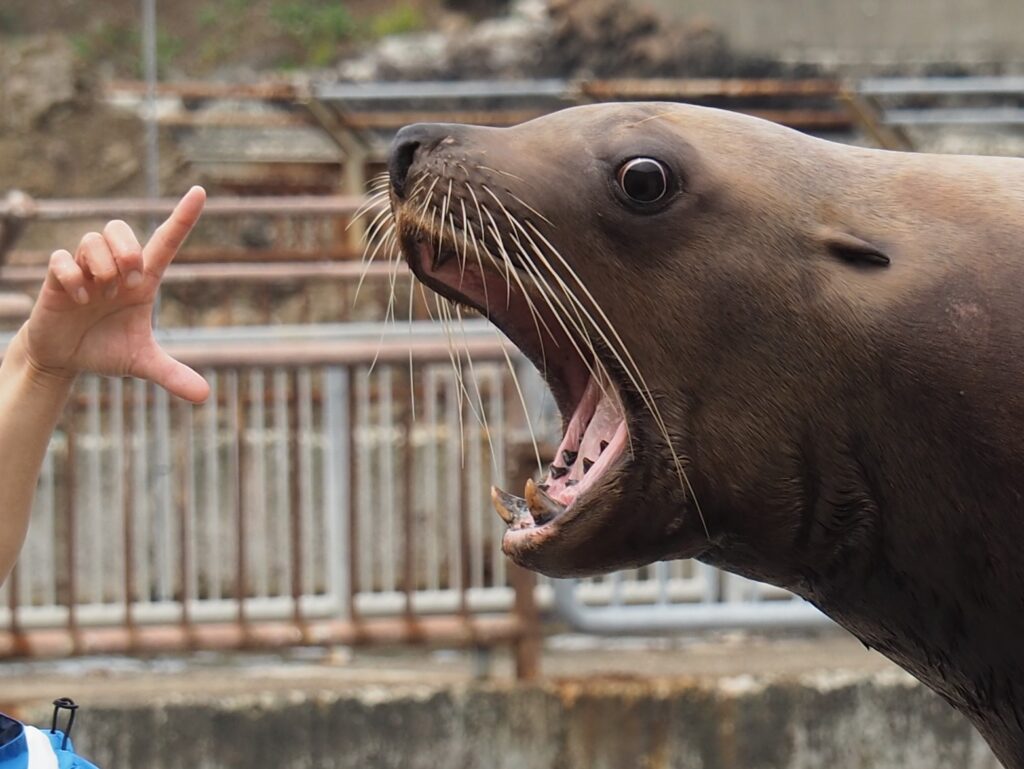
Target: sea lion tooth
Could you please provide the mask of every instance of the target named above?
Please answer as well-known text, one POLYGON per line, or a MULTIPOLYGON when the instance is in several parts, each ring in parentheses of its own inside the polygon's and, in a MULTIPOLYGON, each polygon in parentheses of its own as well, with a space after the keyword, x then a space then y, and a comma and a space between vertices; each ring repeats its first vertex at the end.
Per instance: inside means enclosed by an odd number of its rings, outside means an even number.
POLYGON ((584 473, 588 472, 590 468, 594 465, 594 461, 584 457, 583 462, 583 471, 584 473))
POLYGON ((492 485, 491 494, 492 503, 498 514, 507 525, 511 526, 530 513, 525 500, 510 494, 492 485))
POLYGON ((609 443, 609 442, 605 440, 601 440, 599 444, 599 451, 602 452, 608 447, 609 443))
POLYGON ((568 467, 563 467, 552 464, 550 470, 550 474, 553 479, 558 479, 566 475, 569 471, 568 467))
POLYGON ((565 510, 565 506, 550 497, 546 492, 542 491, 532 479, 527 479, 525 490, 526 504, 538 525, 545 523, 561 514, 565 510))
POLYGON ((578 456, 578 451, 563 450, 562 455, 563 460, 566 466, 571 466, 575 463, 578 456))

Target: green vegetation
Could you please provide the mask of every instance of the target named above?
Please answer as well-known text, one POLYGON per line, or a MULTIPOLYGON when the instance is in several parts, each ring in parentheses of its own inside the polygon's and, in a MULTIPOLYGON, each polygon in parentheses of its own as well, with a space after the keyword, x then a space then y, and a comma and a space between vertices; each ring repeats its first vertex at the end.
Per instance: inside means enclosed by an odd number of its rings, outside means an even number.
POLYGON ((270 18, 305 56, 295 63, 316 66, 324 66, 332 62, 337 56, 340 46, 353 38, 357 30, 357 26, 346 6, 331 0, 275 0, 270 10, 270 18))
MULTIPOLYGON (((136 77, 142 77, 141 33, 134 25, 123 22, 104 22, 71 37, 71 42, 78 57, 82 60, 91 64, 104 61, 113 63, 117 69, 136 77)), ((158 27, 156 44, 158 72, 163 76, 180 55, 184 47, 184 42, 179 38, 158 27)))
POLYGON ((388 10, 382 11, 371 20, 371 29, 373 37, 378 38, 394 35, 410 33, 423 29, 427 24, 423 13, 418 6, 408 3, 400 3, 388 10))
MULTIPOLYGON (((202 75, 226 66, 242 65, 259 69, 278 67, 297 68, 328 66, 361 45, 386 36, 417 31, 428 27, 438 0, 398 0, 394 2, 368 0, 180 0, 180 7, 168 2, 158 6, 158 66, 161 76, 202 75)), ((40 15, 29 18, 24 10, 11 10, 6 4, 12 0, 0 0, 0 36, 50 28, 65 31, 84 65, 105 64, 120 77, 141 76, 140 31, 136 0, 128 11, 127 0, 96 5, 89 18, 53 18, 53 26, 40 15)), ((83 13, 78 4, 73 6, 74 13, 83 13)), ((25 4, 32 0, 13 0, 25 4)))

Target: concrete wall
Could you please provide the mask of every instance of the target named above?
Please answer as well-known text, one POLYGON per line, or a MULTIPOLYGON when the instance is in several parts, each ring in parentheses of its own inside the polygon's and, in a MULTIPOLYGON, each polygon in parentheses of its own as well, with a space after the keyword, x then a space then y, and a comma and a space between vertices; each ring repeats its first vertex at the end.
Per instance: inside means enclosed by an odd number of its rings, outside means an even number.
MULTIPOLYGON (((853 678, 831 675, 763 685, 747 677, 722 679, 715 685, 661 679, 573 680, 539 686, 481 685, 458 687, 364 687, 358 694, 333 692, 263 695, 84 710, 75 727, 78 749, 101 766, 122 769, 570 769, 996 769, 997 763, 969 724, 933 694, 900 672, 853 678)), ((40 722, 47 721, 46 710, 38 711, 40 722)))
POLYGON ((861 63, 968 62, 1024 62, 1024 3, 1019 0, 647 0, 666 12, 687 19, 699 17, 712 21, 739 51, 782 55, 798 61, 832 61, 861 63))

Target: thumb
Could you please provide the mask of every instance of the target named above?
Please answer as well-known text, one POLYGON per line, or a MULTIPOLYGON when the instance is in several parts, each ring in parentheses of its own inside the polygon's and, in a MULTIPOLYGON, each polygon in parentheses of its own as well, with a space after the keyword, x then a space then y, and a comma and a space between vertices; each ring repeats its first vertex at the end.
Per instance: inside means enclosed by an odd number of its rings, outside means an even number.
POLYGON ((151 381, 165 389, 172 394, 194 403, 203 403, 210 394, 210 387, 206 379, 190 367, 172 357, 154 342, 150 350, 145 354, 138 356, 135 368, 130 374, 151 381))

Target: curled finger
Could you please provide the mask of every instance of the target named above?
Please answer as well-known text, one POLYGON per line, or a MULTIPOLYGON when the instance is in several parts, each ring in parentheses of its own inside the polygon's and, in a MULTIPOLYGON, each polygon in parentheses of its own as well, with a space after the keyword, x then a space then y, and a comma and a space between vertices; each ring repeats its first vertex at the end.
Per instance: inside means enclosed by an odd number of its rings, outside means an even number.
POLYGON ((109 297, 116 293, 119 276, 112 252, 104 237, 96 232, 91 232, 82 238, 75 259, 81 268, 100 286, 104 289, 105 295, 109 297))
POLYGON ((142 248, 131 227, 122 220, 112 220, 104 227, 103 236, 112 255, 118 274, 126 287, 130 289, 136 287, 141 284, 143 279, 142 272, 143 261, 142 256, 142 248))
POLYGON ((86 287, 86 277, 80 267, 70 253, 65 249, 54 251, 50 258, 46 279, 46 285, 52 290, 66 293, 75 301, 80 304, 86 304, 89 300, 89 293, 86 287))

